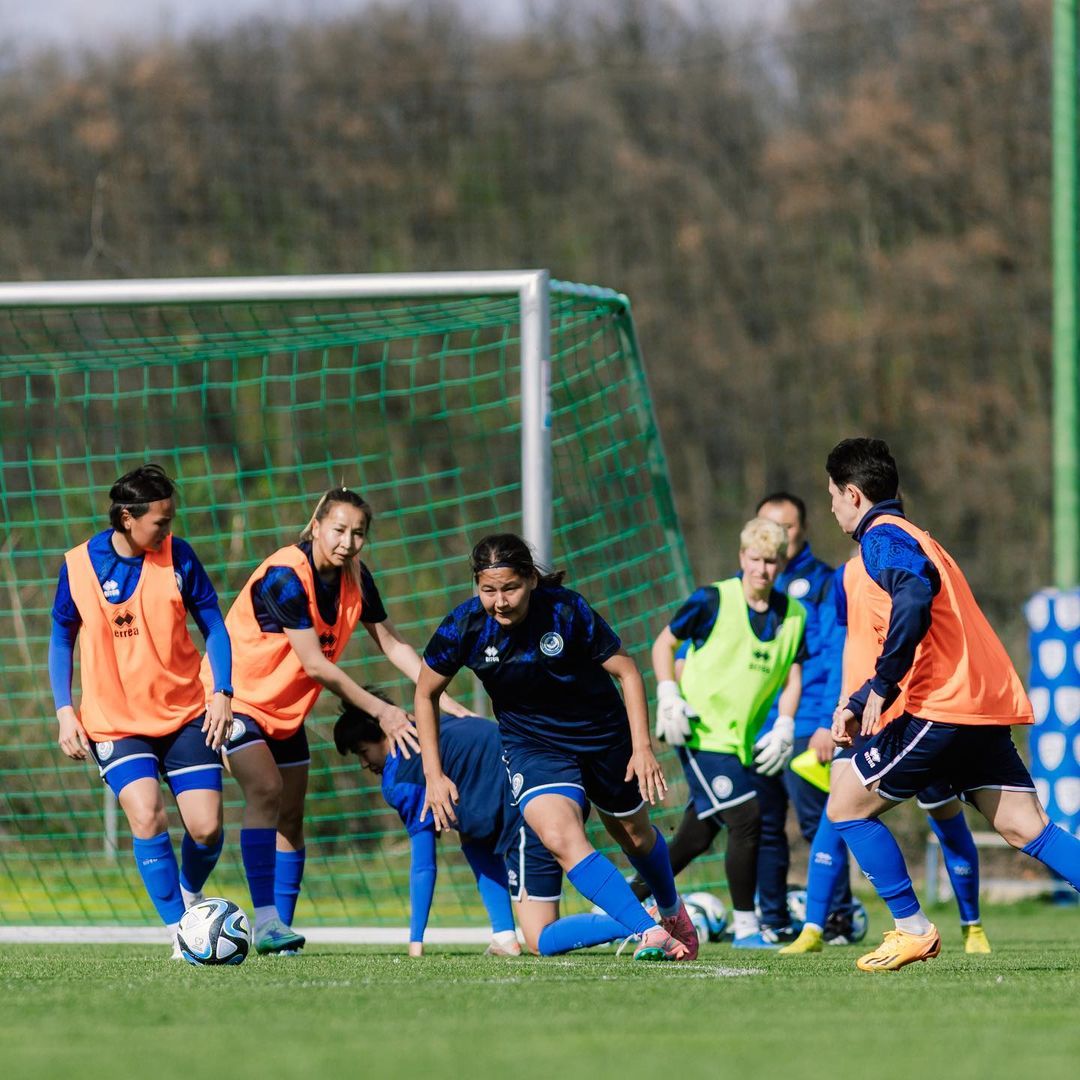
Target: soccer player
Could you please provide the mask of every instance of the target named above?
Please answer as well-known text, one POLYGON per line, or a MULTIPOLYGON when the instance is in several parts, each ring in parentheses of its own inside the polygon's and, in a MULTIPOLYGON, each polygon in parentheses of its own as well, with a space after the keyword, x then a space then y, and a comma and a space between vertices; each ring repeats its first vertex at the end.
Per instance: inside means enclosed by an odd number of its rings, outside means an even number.
POLYGON ((746 524, 740 536, 740 575, 696 590, 657 637, 652 648, 653 667, 658 681, 657 734, 679 750, 692 801, 671 845, 672 866, 676 874, 709 847, 723 822, 729 830, 725 862, 733 908, 734 946, 741 948, 774 948, 778 942, 763 936, 754 907, 761 819, 756 774, 778 775, 792 755, 805 647, 806 610, 798 600, 773 588, 784 562, 788 541, 787 532, 774 521, 757 517, 746 524), (692 641, 679 682, 675 681, 674 653, 683 641, 692 641), (777 693, 779 714, 770 733, 759 742, 758 735, 777 693))
POLYGON ((1041 861, 1076 888, 1080 888, 1080 841, 1049 821, 1011 738, 1012 725, 1033 723, 1033 711, 1012 663, 977 604, 959 566, 938 542, 907 519, 898 499, 899 472, 886 444, 879 439, 853 438, 835 445, 826 462, 833 513, 841 529, 860 544, 859 562, 848 586, 848 648, 853 649, 853 669, 874 672, 835 712, 832 735, 839 746, 851 745, 857 733, 870 739, 833 778, 827 813, 889 909, 896 923, 880 947, 856 961, 863 971, 889 971, 940 955, 939 934, 920 907, 898 845, 878 817, 935 781, 945 781, 977 808, 1008 843, 1041 861))
MULTIPOLYGON (((444 715, 440 718, 439 745, 443 767, 458 789, 457 822, 461 848, 472 870, 493 931, 489 955, 511 956, 520 954, 510 901, 513 897, 527 949, 540 954, 545 930, 558 919, 563 871, 514 806, 502 763, 502 748, 496 723, 477 717, 458 718, 444 715)), ((380 777, 383 798, 396 810, 410 838, 410 956, 420 956, 437 876, 435 824, 431 814, 421 821, 425 786, 422 757, 395 754, 390 741, 371 714, 346 703, 334 729, 335 744, 342 755, 355 752, 364 766, 380 777)), ((579 916, 563 922, 579 928, 572 947, 606 942, 628 935, 630 931, 606 917, 579 916), (583 943, 579 937, 582 923, 591 929, 589 940, 583 943)), ((565 938, 565 924, 558 932, 565 938)), ((371 692, 386 701, 378 690, 371 692)))
MULTIPOLYGON (((253 572, 226 616, 234 654, 235 718, 223 751, 244 795, 241 854, 254 908, 254 940, 259 953, 295 953, 306 940, 291 929, 305 863, 303 819, 310 758, 304 721, 325 686, 345 701, 370 711, 404 755, 417 748, 414 727, 401 709, 377 698, 358 685, 336 664, 358 624, 362 624, 382 653, 405 675, 415 681, 421 664, 418 655, 389 622, 371 574, 359 559, 373 520, 372 508, 354 491, 340 486, 324 493, 298 543, 274 552, 253 572)), ((466 710, 448 698, 445 711, 464 716, 466 710)), ((203 680, 207 685, 212 676, 204 663, 203 680)))
POLYGON ((486 687, 498 721, 505 765, 515 803, 578 891, 641 939, 633 955, 640 960, 690 960, 697 954, 697 935, 677 894, 664 838, 649 822, 648 806, 664 795, 667 786, 651 747, 644 685, 640 673, 609 626, 580 595, 561 586, 563 573, 540 574, 527 543, 511 533, 485 536, 473 549, 470 564, 479 595, 455 608, 441 623, 425 651, 414 704, 427 784, 424 812, 431 811, 438 829, 453 827, 460 792, 444 770, 439 743, 438 699, 460 667, 469 667, 486 687), (587 799, 596 807, 604 826, 652 888, 662 918, 659 926, 640 904, 615 866, 589 844, 583 824, 587 799))
MULTIPOLYGON (((832 715, 839 693, 844 629, 837 627, 833 568, 813 554, 808 538, 806 505, 800 497, 784 490, 765 495, 756 507, 757 516, 778 523, 787 533, 786 559, 773 588, 797 599, 806 610, 805 657, 801 671, 801 695, 795 717, 793 759, 811 749, 823 763, 830 760, 835 749, 831 734, 832 715)), ((761 932, 767 941, 791 941, 798 931, 790 925, 787 901, 789 857, 786 822, 789 803, 794 809, 799 828, 807 843, 812 843, 824 813, 828 793, 791 770, 790 763, 777 774, 767 775, 755 771, 754 778, 761 814, 761 834, 757 872, 757 899, 761 914, 761 932)), ((825 939, 845 944, 852 932, 853 900, 847 875, 837 874, 838 887, 823 931, 825 939)), ((758 738, 767 737, 779 712, 775 702, 758 738)), ((842 864, 846 868, 846 850, 841 844, 842 864)))
MULTIPOLYGON (((989 954, 991 947, 981 923, 979 900, 979 863, 978 852, 959 800, 948 783, 939 781, 920 791, 916 797, 917 805, 927 813, 930 826, 938 840, 960 913, 965 952, 972 954, 989 954)), ((847 869, 847 849, 838 830, 823 812, 812 845, 806 892, 806 916, 799 937, 779 951, 783 955, 797 955, 821 951, 826 928, 831 918, 830 905, 841 887, 847 885, 850 896, 847 869)), ((847 611, 845 576, 857 576, 859 560, 855 557, 837 572, 833 593, 837 624, 846 631, 847 611)), ((872 666, 860 671, 853 671, 854 650, 845 648, 843 656, 843 679, 841 700, 845 700, 860 687, 873 670, 872 666)), ((832 761, 832 769, 842 768, 866 740, 860 735, 854 745, 839 751, 832 761)), ((902 695, 893 706, 898 713, 903 711, 902 695)), ((818 755, 822 764, 831 759, 818 755)), ((875 658, 871 656, 865 659, 870 665, 875 658)))
POLYGON ((133 837, 133 854, 147 892, 174 942, 173 957, 181 956, 174 936, 186 906, 200 899, 200 891, 218 859, 223 842, 221 761, 218 749, 231 724, 231 646, 214 589, 191 546, 170 532, 176 509, 176 488, 161 467, 148 463, 120 477, 110 490, 110 527, 67 553, 60 569, 52 616, 48 667, 59 725, 59 747, 71 759, 93 758, 125 814, 133 837), (169 835, 159 776, 168 782, 185 828, 179 867, 169 835), (186 627, 189 612, 206 640, 209 676, 206 694, 199 677, 200 658, 186 627), (80 645, 81 701, 77 712, 72 701, 73 650, 77 637, 80 645))

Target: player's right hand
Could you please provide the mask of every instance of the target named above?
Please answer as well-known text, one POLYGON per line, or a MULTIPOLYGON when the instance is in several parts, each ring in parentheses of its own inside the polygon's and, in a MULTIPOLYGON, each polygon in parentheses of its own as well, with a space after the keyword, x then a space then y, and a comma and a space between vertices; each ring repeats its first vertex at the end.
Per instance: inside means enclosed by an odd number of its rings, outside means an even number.
POLYGON ((90 756, 90 746, 88 738, 73 707, 65 706, 57 711, 57 717, 59 724, 59 730, 58 743, 63 753, 70 758, 77 760, 87 760, 90 756))
POLYGON ((444 774, 428 777, 420 819, 421 823, 425 820, 430 809, 436 828, 442 831, 454 828, 457 822, 454 806, 459 800, 459 794, 452 780, 444 774))
POLYGON ((682 746, 691 732, 689 719, 691 712, 689 705, 682 697, 677 683, 670 680, 663 680, 657 685, 658 701, 656 715, 656 736, 671 746, 682 746))

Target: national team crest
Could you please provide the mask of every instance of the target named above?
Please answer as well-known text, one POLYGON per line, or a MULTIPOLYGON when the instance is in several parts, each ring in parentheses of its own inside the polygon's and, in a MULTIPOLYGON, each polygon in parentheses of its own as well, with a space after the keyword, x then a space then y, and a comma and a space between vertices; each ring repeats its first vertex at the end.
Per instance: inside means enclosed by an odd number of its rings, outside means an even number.
POLYGON ((232 742, 236 741, 244 735, 246 728, 244 722, 239 719, 234 719, 231 725, 227 741, 232 742))
POLYGON ((561 636, 556 632, 552 631, 544 634, 540 641, 540 650, 546 656, 553 657, 559 655, 563 650, 564 646, 564 642, 561 636))
POLYGON ((729 777, 725 775, 719 775, 714 777, 711 783, 712 790, 718 799, 725 799, 731 796, 734 788, 733 780, 729 777))
POLYGON ((787 594, 791 597, 798 599, 805 597, 810 590, 810 583, 808 579, 804 578, 797 578, 790 582, 786 590, 787 594))
POLYGON ((523 775, 520 773, 515 773, 511 779, 512 792, 515 798, 519 795, 522 789, 524 781, 523 775))
POLYGON ((104 762, 109 760, 113 755, 115 747, 113 741, 104 741, 96 744, 96 750, 99 761, 104 762))

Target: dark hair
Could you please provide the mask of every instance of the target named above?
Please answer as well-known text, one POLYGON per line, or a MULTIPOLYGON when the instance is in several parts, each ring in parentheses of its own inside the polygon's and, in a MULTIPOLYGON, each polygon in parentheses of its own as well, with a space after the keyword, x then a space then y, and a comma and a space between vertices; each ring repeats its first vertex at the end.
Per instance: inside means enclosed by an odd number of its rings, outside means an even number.
POLYGON ((135 519, 147 514, 151 502, 173 498, 176 490, 175 485, 160 466, 155 464, 145 464, 121 476, 112 486, 109 493, 111 504, 109 511, 110 525, 118 532, 123 531, 122 517, 125 510, 135 519))
MULTIPOLYGON (((355 751, 360 743, 381 743, 385 735, 376 718, 365 710, 343 701, 341 714, 335 723, 333 732, 335 745, 339 753, 343 756, 355 751)), ((381 690, 372 686, 365 686, 365 690, 389 704, 393 704, 392 700, 381 690)))
POLYGON ((369 528, 373 520, 374 516, 372 508, 359 493, 346 487, 342 486, 330 489, 322 495, 314 510, 311 518, 300 535, 302 541, 311 539, 313 526, 317 521, 321 522, 327 515, 333 505, 344 503, 364 512, 369 528))
POLYGON ((528 543, 515 534, 505 533, 485 536, 474 546, 470 559, 472 573, 475 581, 485 569, 508 568, 524 578, 536 575, 540 585, 560 585, 565 575, 564 571, 551 571, 536 565, 528 543))
POLYGON ((897 467, 887 445, 883 440, 863 437, 842 440, 828 455, 825 468, 830 478, 837 487, 841 488, 850 484, 862 491, 873 504, 898 497, 899 477, 897 467))
POLYGON ((769 504, 790 503, 796 508, 798 517, 799 525, 805 527, 807 510, 804 500, 798 496, 786 491, 777 491, 767 495, 758 502, 754 513, 759 514, 761 509, 769 504))

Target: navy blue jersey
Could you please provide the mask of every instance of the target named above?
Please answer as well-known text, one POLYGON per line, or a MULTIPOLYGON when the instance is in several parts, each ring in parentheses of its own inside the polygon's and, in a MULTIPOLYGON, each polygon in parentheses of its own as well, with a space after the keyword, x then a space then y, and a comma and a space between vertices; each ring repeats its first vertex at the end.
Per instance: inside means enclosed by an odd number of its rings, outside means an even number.
MULTIPOLYGON (((715 585, 699 587, 681 606, 669 624, 669 628, 674 637, 681 642, 692 642, 695 649, 703 647, 713 629, 720 609, 720 593, 715 585)), ((758 640, 765 642, 774 640, 787 614, 788 600, 784 594, 774 589, 770 594, 766 611, 758 612, 747 605, 747 611, 751 627, 758 640)), ((807 657, 807 646, 805 632, 794 663, 803 663, 807 657)), ((679 649, 684 657, 688 650, 679 649)))
POLYGON ((478 597, 461 604, 443 620, 425 650, 424 660, 435 672, 450 678, 462 667, 470 668, 484 684, 503 734, 574 752, 604 751, 624 739, 628 724, 626 711, 613 679, 601 665, 622 647, 619 637, 579 594, 560 586, 539 586, 532 592, 526 617, 516 626, 504 627, 486 613, 478 597))
MULTIPOLYGON (((477 717, 462 718, 442 716, 439 743, 444 773, 457 785, 459 801, 455 808, 459 833, 471 840, 496 842, 501 834, 508 786, 497 725, 490 720, 477 717)), ((387 757, 381 779, 382 794, 387 803, 397 811, 410 837, 435 827, 431 813, 420 822, 426 784, 421 756, 414 753, 408 760, 398 754, 387 757)))
MULTIPOLYGON (((281 633, 286 629, 308 629, 313 627, 307 593, 299 577, 291 567, 271 566, 261 580, 252 585, 252 601, 255 614, 261 630, 265 633, 281 633)), ((318 609, 325 622, 332 624, 336 623, 340 589, 340 569, 325 581, 314 566, 311 541, 305 541, 297 545, 307 556, 312 568, 318 609)), ((381 623, 388 618, 370 571, 360 563, 360 584, 362 600, 361 620, 365 623, 381 623)))

